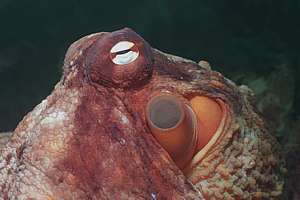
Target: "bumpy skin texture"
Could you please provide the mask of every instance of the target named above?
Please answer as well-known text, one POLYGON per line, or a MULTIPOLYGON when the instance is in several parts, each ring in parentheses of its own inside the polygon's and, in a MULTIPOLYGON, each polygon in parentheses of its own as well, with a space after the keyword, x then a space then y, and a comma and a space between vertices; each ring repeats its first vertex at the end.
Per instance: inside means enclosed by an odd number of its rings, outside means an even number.
POLYGON ((219 73, 200 66, 192 61, 163 53, 150 47, 143 39, 130 29, 126 28, 112 33, 98 33, 83 38, 72 44, 66 55, 63 76, 52 93, 20 122, 11 139, 1 151, 0 162, 0 199, 119 199, 277 199, 281 191, 282 183, 280 172, 281 162, 278 145, 265 130, 263 121, 255 113, 251 103, 252 93, 245 87, 238 87, 219 73), (154 94, 161 91, 168 92, 188 100, 194 96, 201 95, 222 101, 227 107, 227 118, 222 132, 217 140, 195 156, 191 169, 185 176, 178 168, 167 153, 152 136, 145 119, 145 105, 154 94), (139 59, 122 67, 116 65, 109 60, 109 50, 116 43, 124 40, 134 42, 140 51, 139 59))
POLYGON ((0 136, 0 149, 4 147, 7 142, 8 142, 10 138, 12 133, 10 132, 3 132, 5 133, 1 133, 0 136))

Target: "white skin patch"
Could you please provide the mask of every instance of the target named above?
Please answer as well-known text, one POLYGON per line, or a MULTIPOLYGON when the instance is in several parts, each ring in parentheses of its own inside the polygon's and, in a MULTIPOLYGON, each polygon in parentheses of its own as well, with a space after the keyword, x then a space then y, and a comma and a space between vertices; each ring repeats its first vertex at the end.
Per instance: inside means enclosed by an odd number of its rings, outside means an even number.
POLYGON ((43 100, 40 104, 36 106, 35 111, 34 113, 33 111, 33 116, 36 117, 40 116, 41 113, 46 109, 47 103, 47 99, 43 100))
POLYGON ((129 120, 126 115, 123 114, 120 110, 116 109, 114 109, 114 110, 118 117, 119 115, 120 119, 120 120, 122 124, 128 124, 129 122, 129 120))
POLYGON ((127 41, 120 41, 111 48, 110 52, 112 56, 112 60, 115 64, 119 65, 123 65, 128 64, 134 61, 138 58, 139 54, 139 52, 137 51, 133 51, 133 47, 136 45, 134 43, 127 41))
POLYGON ((51 124, 60 123, 65 119, 67 115, 66 112, 61 111, 57 111, 57 112, 50 113, 49 115, 44 118, 41 122, 41 124, 51 124))

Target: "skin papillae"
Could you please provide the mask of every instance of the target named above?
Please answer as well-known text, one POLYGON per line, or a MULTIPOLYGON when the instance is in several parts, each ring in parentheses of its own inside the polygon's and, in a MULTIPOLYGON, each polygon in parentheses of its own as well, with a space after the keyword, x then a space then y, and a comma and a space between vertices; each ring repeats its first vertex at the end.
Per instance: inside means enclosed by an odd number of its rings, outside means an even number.
POLYGON ((263 120, 256 114, 253 105, 253 93, 245 86, 237 86, 221 74, 206 67, 202 67, 195 62, 161 52, 153 48, 131 29, 126 28, 118 31, 98 33, 87 36, 73 43, 67 52, 63 68, 64 72, 60 82, 56 85, 52 93, 38 105, 20 122, 8 143, 1 149, 0 162, 0 200, 29 199, 47 199, 51 200, 62 199, 174 199, 278 199, 282 191, 283 183, 281 171, 283 167, 278 144, 267 131, 263 120), (223 123, 222 130, 218 130, 218 137, 214 137, 205 147, 197 152, 186 171, 180 170, 153 136, 146 122, 145 111, 146 104, 153 95, 160 92, 166 92, 187 101, 196 96, 203 96, 222 102, 226 108, 226 119, 223 123), (139 52, 138 59, 124 65, 117 65, 112 60, 111 48, 120 41, 131 41, 139 52))
POLYGON ((4 145, 5 147, 5 145, 9 140, 12 134, 11 132, 3 132, 5 133, 1 133, 0 136, 0 150, 4 145))

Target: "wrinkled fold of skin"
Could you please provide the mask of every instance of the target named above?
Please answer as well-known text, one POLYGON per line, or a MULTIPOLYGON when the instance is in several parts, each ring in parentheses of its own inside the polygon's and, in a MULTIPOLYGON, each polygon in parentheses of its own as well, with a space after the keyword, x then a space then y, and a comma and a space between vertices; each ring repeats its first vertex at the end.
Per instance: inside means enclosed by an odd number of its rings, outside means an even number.
POLYGON ((1 151, 0 160, 0 199, 52 199, 169 199, 278 199, 281 192, 283 183, 280 170, 282 166, 278 144, 267 132, 261 119, 254 111, 252 104, 253 94, 246 86, 238 87, 219 73, 203 67, 192 61, 166 54, 150 47, 147 42, 130 29, 126 28, 112 33, 98 33, 87 36, 73 43, 66 54, 63 77, 51 94, 30 112, 18 125, 11 139, 1 151), (174 95, 185 102, 196 96, 205 96, 223 103, 225 116, 221 127, 205 147, 197 152, 186 170, 182 171, 177 167, 168 154, 153 137, 146 121, 145 106, 154 95, 164 92, 174 95), (109 50, 116 43, 124 40, 134 42, 139 52, 139 58, 125 66, 116 66, 111 60, 109 50))

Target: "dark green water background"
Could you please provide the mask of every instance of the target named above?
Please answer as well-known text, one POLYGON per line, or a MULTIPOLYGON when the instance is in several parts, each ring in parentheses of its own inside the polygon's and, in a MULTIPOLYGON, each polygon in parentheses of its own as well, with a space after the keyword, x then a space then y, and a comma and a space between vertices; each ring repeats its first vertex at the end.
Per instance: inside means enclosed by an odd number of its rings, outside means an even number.
POLYGON ((125 27, 130 27, 136 31, 154 47, 167 52, 198 61, 202 59, 208 60, 215 70, 219 71, 239 84, 247 84, 257 93, 260 109, 277 128, 275 134, 284 147, 288 157, 293 159, 289 165, 299 176, 300 170, 293 160, 300 160, 297 154, 300 141, 300 103, 300 60, 299 56, 300 18, 300 0, 277 1, 273 0, 250 0, 238 1, 234 0, 220 1, 203 0, 193 1, 158 0, 114 1, 88 1, 72 0, 68 1, 16 0, 0 0, 0 132, 13 130, 22 117, 43 99, 50 94, 56 82, 60 79, 62 63, 66 49, 74 41, 87 34, 102 31, 112 31, 125 27))

